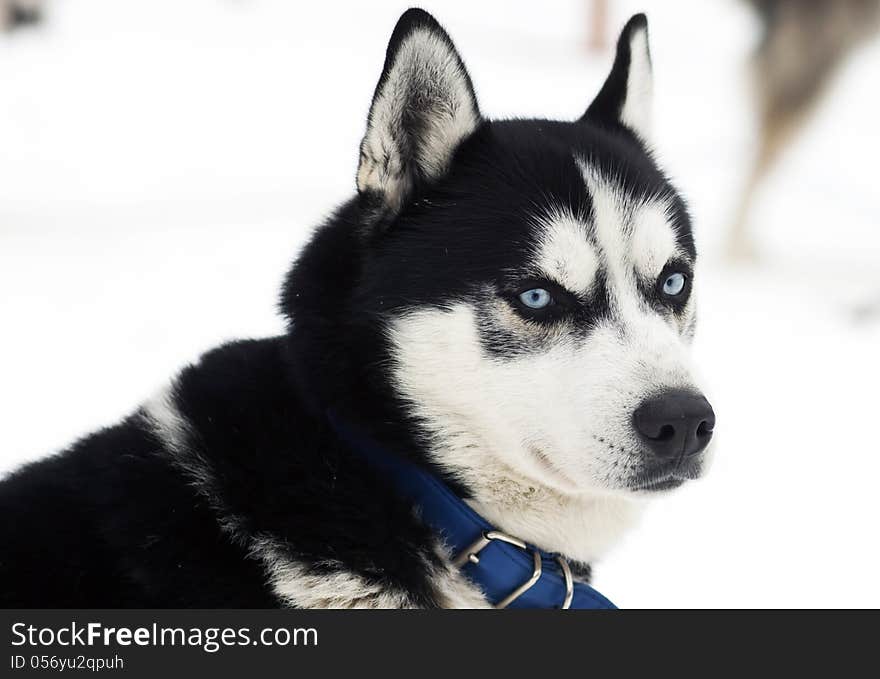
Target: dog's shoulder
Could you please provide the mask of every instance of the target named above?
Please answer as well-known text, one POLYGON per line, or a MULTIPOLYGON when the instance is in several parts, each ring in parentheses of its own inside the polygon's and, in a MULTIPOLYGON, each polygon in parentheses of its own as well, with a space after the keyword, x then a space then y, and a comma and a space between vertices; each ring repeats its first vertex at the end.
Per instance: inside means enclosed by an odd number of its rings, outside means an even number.
POLYGON ((141 415, 160 439, 169 458, 213 508, 226 533, 264 567, 272 591, 282 603, 306 607, 394 607, 450 605, 454 598, 470 597, 469 605, 478 605, 481 596, 450 570, 434 536, 376 472, 344 446, 322 413, 311 410, 296 384, 295 367, 288 362, 286 338, 235 342, 211 351, 181 373, 168 390, 144 406, 141 415))
POLYGON ((308 417, 297 406, 298 400, 290 378, 291 369, 287 363, 284 337, 253 340, 243 340, 227 343, 204 354, 197 361, 180 372, 168 389, 146 404, 144 412, 154 418, 159 434, 163 433, 163 425, 173 428, 174 422, 163 421, 163 417, 178 418, 206 446, 213 448, 226 441, 246 443, 249 450, 257 444, 255 437, 265 442, 272 441, 277 444, 292 437, 296 430, 305 431, 308 426, 308 417), (162 406, 171 409, 166 413, 161 412, 162 406))

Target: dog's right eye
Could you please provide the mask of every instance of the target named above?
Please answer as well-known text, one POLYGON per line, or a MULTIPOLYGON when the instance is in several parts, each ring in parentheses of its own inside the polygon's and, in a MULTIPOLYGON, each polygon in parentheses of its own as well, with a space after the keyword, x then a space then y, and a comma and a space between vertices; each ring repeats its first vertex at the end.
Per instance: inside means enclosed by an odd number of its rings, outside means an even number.
POLYGON ((549 292, 542 288, 532 288, 519 294, 518 299, 523 305, 530 309, 537 310, 545 308, 553 303, 553 298, 549 292))
POLYGON ((518 285, 501 290, 501 295, 520 315, 529 320, 540 323, 548 323, 557 321, 564 317, 577 306, 578 302, 568 291, 551 281, 540 279, 532 278, 518 281, 518 285))
POLYGON ((668 296, 674 297, 679 295, 684 290, 686 282, 686 278, 684 274, 680 272, 673 272, 664 279, 662 286, 663 293, 668 296))

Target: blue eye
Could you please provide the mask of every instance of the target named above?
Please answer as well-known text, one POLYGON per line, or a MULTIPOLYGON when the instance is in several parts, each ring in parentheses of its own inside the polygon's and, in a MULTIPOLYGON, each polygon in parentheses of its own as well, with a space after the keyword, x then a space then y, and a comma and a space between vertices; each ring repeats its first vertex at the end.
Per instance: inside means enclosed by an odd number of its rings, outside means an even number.
POLYGON ((536 288, 525 291, 519 295, 520 302, 530 309, 542 309, 546 307, 552 302, 552 298, 549 292, 542 288, 536 288))
POLYGON ((684 274, 677 272, 671 274, 664 280, 662 288, 663 289, 663 293, 669 296, 677 296, 683 291, 686 282, 686 278, 684 274))

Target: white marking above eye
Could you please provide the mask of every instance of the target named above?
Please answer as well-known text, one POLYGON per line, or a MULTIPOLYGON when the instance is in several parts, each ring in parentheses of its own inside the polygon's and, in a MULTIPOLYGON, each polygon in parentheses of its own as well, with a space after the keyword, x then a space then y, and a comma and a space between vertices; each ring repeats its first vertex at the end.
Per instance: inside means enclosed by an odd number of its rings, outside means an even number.
POLYGON ((666 205, 661 202, 651 202, 638 209, 633 220, 633 234, 630 249, 632 259, 636 270, 640 275, 649 279, 653 279, 659 276, 664 266, 674 257, 681 256, 676 239, 676 235, 670 222, 666 205))
POLYGON ((593 285, 599 266, 599 258, 589 240, 589 230, 586 221, 563 209, 553 209, 536 219, 540 229, 534 266, 537 274, 555 282, 575 294, 587 295, 593 285))

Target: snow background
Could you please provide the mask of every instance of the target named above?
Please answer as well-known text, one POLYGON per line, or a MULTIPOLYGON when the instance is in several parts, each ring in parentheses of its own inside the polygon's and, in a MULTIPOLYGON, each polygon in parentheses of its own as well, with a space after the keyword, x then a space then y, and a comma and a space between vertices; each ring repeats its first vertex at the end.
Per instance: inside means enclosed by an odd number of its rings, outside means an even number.
MULTIPOLYGON (((391 28, 405 5, 394 1, 295 3, 278 0, 53 1, 44 27, 0 36, 0 472, 65 446, 80 435, 126 415, 188 361, 228 338, 270 336, 283 330, 275 306, 279 284, 298 248, 327 211, 353 192, 357 148, 391 28)), ((699 285, 701 323, 695 348, 719 422, 715 465, 710 476, 654 503, 640 526, 596 568, 596 585, 623 607, 727 607, 880 606, 880 550, 877 527, 880 444, 869 426, 878 415, 880 316, 857 319, 854 311, 865 303, 880 303, 880 209, 875 197, 880 43, 865 46, 844 69, 805 135, 763 188, 753 219, 764 258, 758 268, 728 268, 718 250, 745 175, 753 136, 744 63, 758 28, 744 4, 730 0, 633 3, 612 2, 612 39, 632 10, 649 12, 656 78, 656 130, 660 159, 691 201, 702 255, 699 285)), ((435 2, 426 6, 447 26, 469 66, 486 116, 579 116, 598 89, 612 58, 585 50, 586 11, 583 0, 435 2)))

